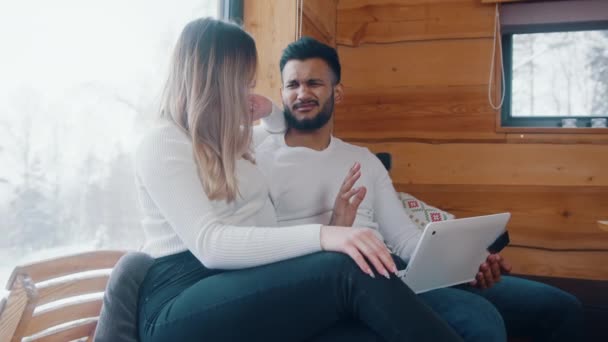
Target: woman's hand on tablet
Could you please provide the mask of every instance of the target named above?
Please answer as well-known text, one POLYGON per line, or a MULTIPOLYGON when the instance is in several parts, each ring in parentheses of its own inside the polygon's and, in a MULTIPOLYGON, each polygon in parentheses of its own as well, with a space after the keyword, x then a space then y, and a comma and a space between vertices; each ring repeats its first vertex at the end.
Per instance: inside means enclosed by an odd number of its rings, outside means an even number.
POLYGON ((340 252, 349 255, 361 269, 365 273, 374 278, 374 274, 368 262, 369 260, 378 273, 390 279, 390 273, 398 272, 396 266, 386 245, 379 239, 374 230, 367 228, 354 228, 334 226, 323 226, 321 229, 321 246, 323 250, 328 251, 340 252))

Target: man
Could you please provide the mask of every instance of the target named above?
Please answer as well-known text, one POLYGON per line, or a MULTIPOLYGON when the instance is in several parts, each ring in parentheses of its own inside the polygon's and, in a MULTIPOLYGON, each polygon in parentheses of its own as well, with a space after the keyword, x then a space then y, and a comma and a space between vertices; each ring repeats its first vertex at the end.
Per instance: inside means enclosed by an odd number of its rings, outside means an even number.
MULTIPOLYGON (((353 205, 347 200, 334 202, 334 198, 355 198, 356 214, 353 225, 377 229, 393 252, 407 263, 421 233, 406 215, 386 170, 375 156, 366 149, 346 143, 332 136, 334 104, 343 100, 344 90, 340 83, 341 71, 337 54, 334 49, 310 38, 303 38, 287 46, 280 60, 282 80, 281 92, 287 129, 285 133, 270 135, 256 150, 258 164, 269 180, 272 200, 275 206, 279 225, 291 225, 301 223, 353 223, 351 219, 333 211, 334 203, 347 214, 353 205), (343 176, 349 171, 351 176, 341 185, 343 176), (361 186, 351 189, 356 180, 361 186)), ((510 271, 510 267, 500 255, 491 255, 481 267, 474 283, 424 293, 419 296, 451 325, 466 341, 505 341, 507 336, 529 336, 541 341, 578 341, 582 326, 582 312, 580 302, 571 295, 547 285, 502 275, 510 271)), ((389 278, 388 271, 381 274, 389 278)))

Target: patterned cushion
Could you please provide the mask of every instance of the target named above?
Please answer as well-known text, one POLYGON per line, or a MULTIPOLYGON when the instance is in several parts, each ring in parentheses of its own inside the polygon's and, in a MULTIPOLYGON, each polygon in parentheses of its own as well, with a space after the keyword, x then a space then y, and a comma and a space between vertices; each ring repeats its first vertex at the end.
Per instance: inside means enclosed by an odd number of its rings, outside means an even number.
POLYGON ((405 211, 412 221, 417 225, 419 229, 423 230, 429 222, 443 221, 456 218, 455 216, 449 213, 429 205, 422 201, 407 193, 398 193, 398 198, 402 201, 405 211))

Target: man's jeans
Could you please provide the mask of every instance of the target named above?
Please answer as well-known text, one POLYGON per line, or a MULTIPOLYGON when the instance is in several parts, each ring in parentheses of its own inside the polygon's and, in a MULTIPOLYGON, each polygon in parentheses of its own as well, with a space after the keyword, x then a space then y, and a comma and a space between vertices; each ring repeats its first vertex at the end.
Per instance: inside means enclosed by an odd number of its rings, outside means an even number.
POLYGON ((418 295, 453 327, 465 341, 506 341, 507 336, 512 337, 526 336, 534 338, 534 341, 583 341, 583 315, 581 303, 572 295, 553 287, 541 283, 515 277, 503 276, 500 282, 496 284, 490 289, 482 290, 466 285, 436 290, 418 295))

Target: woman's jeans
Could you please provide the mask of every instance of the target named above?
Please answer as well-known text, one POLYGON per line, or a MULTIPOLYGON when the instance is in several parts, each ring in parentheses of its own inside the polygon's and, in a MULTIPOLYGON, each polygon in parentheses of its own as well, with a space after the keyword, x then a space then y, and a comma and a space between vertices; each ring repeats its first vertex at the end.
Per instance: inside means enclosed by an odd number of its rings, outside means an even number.
POLYGON ((321 252, 254 268, 230 271, 206 269, 189 251, 157 259, 149 271, 140 290, 139 307, 139 328, 141 341, 318 341, 324 341, 324 335, 341 334, 339 330, 350 331, 347 326, 353 322, 367 327, 369 338, 387 341, 462 341, 451 327, 395 276, 390 279, 378 276, 374 279, 362 272, 346 254, 321 252))

